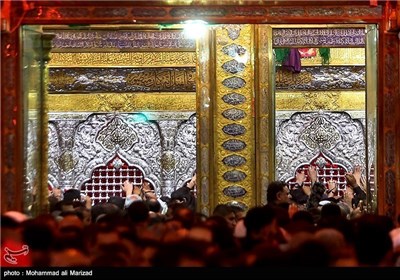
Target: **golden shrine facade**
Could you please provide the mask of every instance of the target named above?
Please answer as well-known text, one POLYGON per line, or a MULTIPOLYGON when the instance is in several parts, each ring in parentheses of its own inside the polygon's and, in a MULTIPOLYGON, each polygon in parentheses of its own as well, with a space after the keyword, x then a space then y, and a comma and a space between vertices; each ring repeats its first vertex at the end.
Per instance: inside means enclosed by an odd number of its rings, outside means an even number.
POLYGON ((309 165, 319 166, 321 181, 333 179, 339 182, 339 190, 345 191, 344 175, 358 165, 363 167, 368 197, 367 210, 394 218, 400 214, 400 79, 399 60, 400 1, 230 1, 172 1, 2 1, 1 148, 1 179, 2 211, 16 210, 37 214, 47 210, 48 188, 78 188, 98 202, 106 200, 109 195, 121 195, 120 184, 127 175, 138 184, 147 179, 154 187, 158 195, 167 196, 197 173, 198 210, 206 214, 218 203, 236 201, 246 208, 265 203, 265 194, 268 183, 273 180, 292 182, 296 171, 306 170, 309 165), (298 65, 287 67, 279 59, 280 53, 299 49, 298 65), (202 32, 189 24, 200 20, 205 26, 202 32), (202 35, 193 39, 188 35, 202 35))

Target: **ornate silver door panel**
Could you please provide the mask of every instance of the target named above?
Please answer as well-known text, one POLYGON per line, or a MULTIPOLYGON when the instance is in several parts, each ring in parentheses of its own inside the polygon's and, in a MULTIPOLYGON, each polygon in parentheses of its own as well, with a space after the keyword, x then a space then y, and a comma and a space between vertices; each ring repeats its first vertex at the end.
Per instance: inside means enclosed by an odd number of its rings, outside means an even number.
POLYGON ((345 172, 351 172, 355 165, 364 166, 366 149, 365 144, 365 121, 362 117, 363 113, 357 113, 337 112, 320 111, 318 112, 306 112, 286 113, 280 112, 276 120, 276 142, 277 140, 276 153, 277 179, 285 181, 289 181, 293 180, 296 170, 303 169, 306 164, 315 164, 320 170, 319 179, 324 182, 332 178, 336 179, 339 183, 339 189, 345 189, 345 180, 344 176, 345 172))
MULTIPOLYGON (((172 191, 190 179, 192 173, 196 167, 196 118, 194 112, 167 113, 148 113, 138 113, 123 114, 55 113, 49 115, 49 184, 53 187, 58 186, 64 189, 74 188, 81 189, 85 183, 96 178, 92 178, 95 170, 100 168, 104 171, 109 163, 117 172, 125 162, 130 167, 138 168, 144 176, 140 179, 149 181, 154 187, 159 196, 165 195, 169 196, 172 191)), ((103 200, 112 195, 117 195, 121 193, 120 186, 124 179, 119 175, 107 184, 115 185, 103 200)))

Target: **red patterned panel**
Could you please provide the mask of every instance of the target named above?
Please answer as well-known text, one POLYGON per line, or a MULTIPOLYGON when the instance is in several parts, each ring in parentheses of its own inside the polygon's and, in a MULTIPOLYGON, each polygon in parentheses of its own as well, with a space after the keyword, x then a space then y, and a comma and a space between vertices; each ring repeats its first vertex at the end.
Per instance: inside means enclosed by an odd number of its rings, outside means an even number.
POLYGON ((106 202, 112 196, 118 196, 125 197, 125 193, 122 191, 121 187, 126 179, 133 182, 134 186, 142 186, 143 180, 143 172, 138 168, 133 166, 129 166, 127 162, 116 156, 104 166, 100 166, 93 171, 90 181, 84 183, 81 189, 85 193, 92 198, 92 203, 96 204, 100 202, 106 202))
POLYGON ((297 49, 299 50, 301 58, 308 58, 315 57, 317 55, 317 51, 316 48, 301 48, 297 49))
MULTIPOLYGON (((308 170, 309 166, 316 166, 317 170, 317 181, 324 183, 328 189, 328 180, 334 180, 337 182, 338 190, 338 195, 343 195, 346 188, 346 181, 345 174, 349 171, 342 165, 337 163, 333 163, 328 157, 321 153, 313 159, 310 163, 306 163, 300 166, 296 171, 297 172, 305 171, 306 176, 306 180, 304 184, 309 186, 311 183, 310 179, 308 175, 308 170)), ((287 181, 290 188, 296 183, 295 173, 293 177, 287 181)))

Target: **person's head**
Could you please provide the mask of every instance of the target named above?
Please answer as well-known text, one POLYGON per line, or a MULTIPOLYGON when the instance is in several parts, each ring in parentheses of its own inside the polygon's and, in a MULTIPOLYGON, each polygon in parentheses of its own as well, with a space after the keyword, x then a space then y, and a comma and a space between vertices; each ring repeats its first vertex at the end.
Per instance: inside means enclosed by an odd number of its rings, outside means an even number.
POLYGON ((219 204, 214 208, 212 216, 219 216, 223 217, 226 221, 229 228, 233 231, 236 225, 236 216, 234 211, 229 205, 225 204, 219 204))
POLYGON ((185 190, 185 188, 180 188, 171 193, 171 197, 170 204, 179 203, 177 204, 182 204, 186 207, 187 207, 193 211, 197 210, 196 209, 196 198, 192 192, 185 190))
POLYGON ((92 223, 92 219, 91 210, 86 208, 82 206, 75 209, 75 210, 77 213, 81 213, 80 217, 82 220, 84 226, 86 226, 92 223))
POLYGON ((148 221, 149 215, 149 211, 148 207, 144 201, 138 200, 130 204, 128 208, 127 209, 127 214, 129 219, 134 223, 139 223, 148 221))
POLYGON ((108 200, 108 202, 116 205, 119 209, 123 210, 124 208, 125 203, 125 199, 123 197, 117 196, 111 196, 108 200))
POLYGON ((384 265, 386 258, 393 250, 393 245, 390 233, 393 224, 391 220, 386 216, 366 213, 359 217, 352 220, 352 225, 354 236, 354 248, 358 260, 361 265, 373 266, 384 265))
POLYGON ((68 203, 76 201, 80 201, 81 197, 81 194, 79 190, 77 189, 70 189, 66 191, 65 191, 63 196, 63 200, 68 203))
POLYGON ((288 187, 287 183, 286 183, 282 181, 273 181, 268 185, 267 192, 267 203, 270 204, 274 204, 289 203, 291 198, 289 191, 289 187, 288 187))
POLYGON ((150 198, 145 201, 145 202, 149 210, 150 211, 156 213, 160 213, 161 211, 161 205, 157 199, 153 198, 150 198))
POLYGON ((339 206, 335 203, 330 203, 323 205, 321 209, 321 218, 335 217, 339 217, 342 216, 341 210, 339 206))
POLYGON ((314 219, 312 213, 308 211, 304 210, 300 210, 293 214, 292 219, 293 222, 300 221, 302 221, 312 225, 314 225, 314 219))
POLYGON ((246 238, 253 240, 273 242, 276 238, 277 234, 279 230, 278 223, 276 215, 275 208, 267 205, 265 206, 257 206, 249 209, 244 219, 244 224, 246 228, 246 238))
POLYGON ((233 202, 229 202, 228 204, 232 209, 234 212, 236 216, 236 219, 237 221, 244 218, 246 214, 246 209, 236 201, 231 201, 233 202))

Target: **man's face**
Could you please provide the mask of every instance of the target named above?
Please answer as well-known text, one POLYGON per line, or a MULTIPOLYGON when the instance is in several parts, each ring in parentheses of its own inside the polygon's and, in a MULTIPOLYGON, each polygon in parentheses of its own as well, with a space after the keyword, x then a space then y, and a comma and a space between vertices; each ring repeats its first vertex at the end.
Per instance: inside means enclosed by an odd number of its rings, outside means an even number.
POLYGON ((230 212, 227 216, 224 217, 227 222, 229 228, 233 231, 235 229, 236 225, 237 222, 235 213, 234 212, 230 212))
POLYGON ((279 203, 290 203, 291 197, 289 190, 290 189, 286 186, 285 186, 282 191, 279 192, 277 196, 278 202, 279 203))

